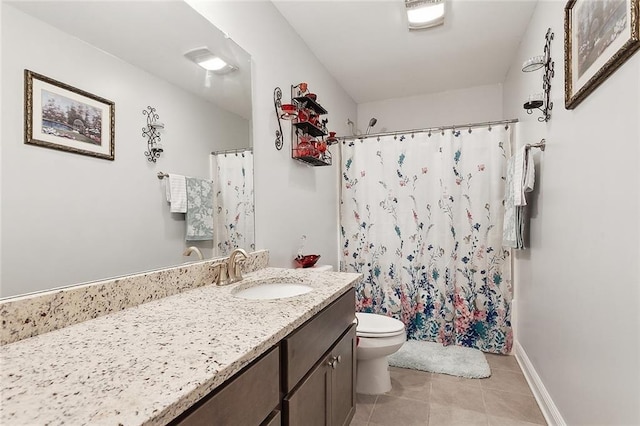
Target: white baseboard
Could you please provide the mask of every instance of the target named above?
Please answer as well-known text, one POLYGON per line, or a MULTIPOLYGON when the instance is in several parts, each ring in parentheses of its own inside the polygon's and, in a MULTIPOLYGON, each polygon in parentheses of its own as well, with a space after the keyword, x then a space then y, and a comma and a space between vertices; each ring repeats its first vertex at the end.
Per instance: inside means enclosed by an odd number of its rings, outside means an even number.
POLYGON ((518 341, 514 341, 515 356, 520 366, 536 400, 543 414, 548 425, 553 426, 567 426, 565 422, 547 390, 532 364, 523 348, 518 341))

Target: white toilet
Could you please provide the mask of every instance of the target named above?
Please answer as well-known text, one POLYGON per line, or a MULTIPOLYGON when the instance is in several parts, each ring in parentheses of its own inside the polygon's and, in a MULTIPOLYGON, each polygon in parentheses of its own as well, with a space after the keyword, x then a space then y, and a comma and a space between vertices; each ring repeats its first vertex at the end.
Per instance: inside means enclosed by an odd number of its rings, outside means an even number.
POLYGON ((357 324, 356 333, 358 340, 358 344, 356 353, 357 361, 356 392, 363 394, 381 394, 391 390, 391 383, 387 357, 399 350, 406 340, 405 326, 401 321, 382 315, 366 313, 356 313, 357 324))

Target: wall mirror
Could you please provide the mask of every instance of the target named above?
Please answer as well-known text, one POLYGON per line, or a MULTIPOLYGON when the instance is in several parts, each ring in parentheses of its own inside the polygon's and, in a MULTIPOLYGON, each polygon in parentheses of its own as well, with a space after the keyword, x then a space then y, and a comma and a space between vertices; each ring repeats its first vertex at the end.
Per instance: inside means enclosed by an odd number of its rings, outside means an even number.
MULTIPOLYGON (((1 3, 2 35, 2 180, 1 265, 0 298, 8 297, 174 266, 198 259, 182 256, 186 247, 196 245, 208 259, 222 254, 237 243, 237 235, 224 234, 225 241, 185 241, 185 214, 171 213, 165 195, 165 182, 156 176, 159 172, 214 179, 221 160, 211 153, 225 151, 228 157, 245 159, 226 167, 228 175, 240 166, 252 180, 251 56, 185 2, 111 1, 18 1, 1 3), (26 69, 115 102, 115 159, 111 161, 24 143, 24 73, 26 69), (150 106, 155 108, 164 126, 160 134, 164 152, 154 164, 143 155, 148 145, 141 132, 147 121, 142 112, 150 106), (209 73, 184 55, 203 46, 237 68, 226 74, 209 73)), ((242 201, 251 205, 251 216, 246 219, 243 238, 253 242, 253 198, 242 201)), ((223 235, 224 223, 217 223, 218 235, 223 235)), ((245 196, 253 193, 251 180, 245 196)))

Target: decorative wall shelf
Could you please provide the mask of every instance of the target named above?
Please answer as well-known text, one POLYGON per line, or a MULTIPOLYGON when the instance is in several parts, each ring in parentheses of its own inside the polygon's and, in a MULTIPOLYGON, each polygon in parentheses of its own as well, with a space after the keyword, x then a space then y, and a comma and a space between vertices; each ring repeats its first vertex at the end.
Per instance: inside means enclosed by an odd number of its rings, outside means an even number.
POLYGON ((543 115, 537 118, 539 122, 548 122, 551 117, 551 111, 554 103, 550 101, 551 80, 554 76, 554 61, 551 60, 551 42, 554 38, 554 34, 549 27, 545 36, 545 40, 544 55, 533 57, 528 60, 523 64, 522 72, 531 72, 539 69, 544 68, 543 81, 543 93, 528 96, 528 100, 524 103, 523 107, 528 114, 532 114, 534 109, 540 110, 543 115))
POLYGON ((322 129, 308 122, 293 122, 292 125, 303 132, 311 136, 317 137, 326 135, 326 132, 322 129))
POLYGON ((156 108, 149 106, 142 112, 146 117, 147 121, 147 125, 142 128, 142 136, 147 138, 148 148, 144 153, 149 162, 156 162, 163 152, 163 146, 160 144, 161 138, 159 130, 164 128, 164 124, 158 122, 159 116, 156 111, 156 108))
POLYGON ((323 115, 328 113, 326 109, 324 108, 313 99, 306 96, 301 96, 299 97, 293 97, 293 101, 299 104, 304 107, 312 109, 319 115, 323 115))
POLYGON ((327 114, 327 110, 318 103, 316 95, 308 92, 307 83, 301 83, 295 86, 291 85, 291 104, 282 104, 282 90, 277 86, 274 91, 274 104, 279 127, 276 131, 276 139, 275 143, 276 149, 280 150, 283 145, 283 136, 281 120, 288 120, 292 121, 291 130, 291 156, 294 160, 302 162, 310 166, 328 166, 332 164, 332 157, 328 148, 331 144, 338 143, 334 132, 328 133, 327 128, 328 119, 320 119, 320 116, 327 114))

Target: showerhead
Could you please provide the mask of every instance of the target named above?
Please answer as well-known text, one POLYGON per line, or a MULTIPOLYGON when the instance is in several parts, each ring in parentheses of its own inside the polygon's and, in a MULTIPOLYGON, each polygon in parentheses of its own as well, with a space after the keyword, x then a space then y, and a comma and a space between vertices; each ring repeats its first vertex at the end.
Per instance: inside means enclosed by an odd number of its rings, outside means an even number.
POLYGON ((370 120, 365 134, 369 134, 371 128, 377 123, 377 119, 375 118, 371 118, 370 120))

